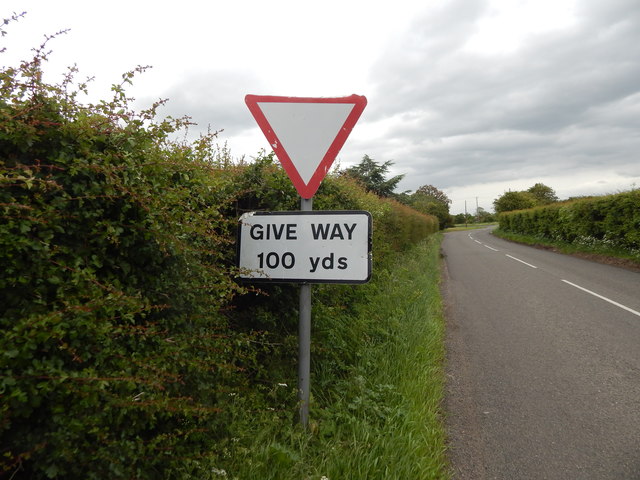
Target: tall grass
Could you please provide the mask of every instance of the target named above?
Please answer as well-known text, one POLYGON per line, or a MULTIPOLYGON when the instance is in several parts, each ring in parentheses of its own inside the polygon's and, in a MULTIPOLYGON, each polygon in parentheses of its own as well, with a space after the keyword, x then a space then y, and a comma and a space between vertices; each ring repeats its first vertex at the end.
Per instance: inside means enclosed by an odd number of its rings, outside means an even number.
POLYGON ((310 432, 303 432, 294 425, 271 425, 263 423, 260 431, 254 433, 254 444, 230 456, 226 473, 230 478, 247 479, 319 479, 415 480, 448 478, 445 457, 445 438, 441 415, 441 403, 443 395, 444 322, 439 289, 439 247, 442 235, 436 234, 400 258, 394 267, 378 273, 378 280, 360 288, 368 288, 372 301, 358 312, 374 327, 367 334, 367 345, 349 373, 338 379, 323 378, 320 370, 312 380, 313 399, 310 432), (331 380, 335 384, 326 391, 314 389, 313 385, 327 385, 331 380))

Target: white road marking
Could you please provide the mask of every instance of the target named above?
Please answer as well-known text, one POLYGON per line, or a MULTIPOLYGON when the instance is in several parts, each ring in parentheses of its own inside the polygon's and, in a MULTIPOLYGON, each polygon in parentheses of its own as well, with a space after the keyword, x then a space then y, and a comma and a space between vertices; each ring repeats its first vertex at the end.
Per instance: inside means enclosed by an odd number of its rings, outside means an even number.
POLYGON ((535 266, 517 258, 512 256, 508 254, 505 255, 510 258, 526 265, 532 268, 536 269, 539 268, 535 266))
POLYGON ((497 251, 496 252, 500 250, 494 248, 490 246, 485 244, 484 246, 489 249, 493 251, 497 251))
POLYGON ((592 295, 614 305, 627 311, 635 315, 640 317, 640 312, 639 312, 619 303, 585 288, 563 279, 562 282, 566 283, 572 286, 592 295))
POLYGON ((475 242, 482 245, 482 243, 480 241, 476 240, 474 240, 475 242))

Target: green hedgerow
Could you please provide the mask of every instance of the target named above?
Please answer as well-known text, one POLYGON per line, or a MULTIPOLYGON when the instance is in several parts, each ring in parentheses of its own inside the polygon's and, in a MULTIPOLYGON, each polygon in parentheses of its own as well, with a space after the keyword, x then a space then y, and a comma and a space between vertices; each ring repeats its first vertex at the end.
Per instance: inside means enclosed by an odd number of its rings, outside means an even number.
POLYGON ((158 103, 142 113, 132 112, 123 87, 136 72, 125 73, 122 85, 115 85, 113 101, 87 106, 77 103, 71 74, 59 85, 44 84, 41 70, 47 56, 44 44, 29 62, 1 71, 0 126, 0 296, 3 307, 0 319, 0 472, 31 478, 158 478, 158 473, 187 460, 209 455, 211 440, 224 436, 232 412, 227 404, 229 389, 246 385, 243 364, 252 362, 248 336, 230 332, 221 309, 241 290, 233 280, 233 222, 221 212, 233 203, 232 171, 223 169, 210 159, 213 134, 189 145, 168 140, 171 134, 186 126, 186 120, 154 120, 158 103))

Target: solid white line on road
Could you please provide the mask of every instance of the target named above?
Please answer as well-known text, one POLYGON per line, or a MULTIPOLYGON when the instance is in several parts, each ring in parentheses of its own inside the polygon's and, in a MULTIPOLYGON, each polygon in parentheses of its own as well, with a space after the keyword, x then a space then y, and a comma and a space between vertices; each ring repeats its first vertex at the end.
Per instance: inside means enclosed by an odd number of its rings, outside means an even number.
POLYGON ((510 255, 506 254, 506 256, 512 259, 522 263, 532 268, 536 269, 539 268, 535 266, 517 258, 510 255))
POLYGON ((482 245, 482 243, 480 241, 476 240, 474 240, 475 242, 482 245))
POLYGON ((585 288, 563 279, 562 281, 572 286, 592 295, 625 310, 635 315, 640 317, 640 312, 639 312, 619 303, 585 288))
POLYGON ((490 246, 485 244, 484 246, 489 249, 495 251, 499 251, 499 250, 494 248, 490 246))

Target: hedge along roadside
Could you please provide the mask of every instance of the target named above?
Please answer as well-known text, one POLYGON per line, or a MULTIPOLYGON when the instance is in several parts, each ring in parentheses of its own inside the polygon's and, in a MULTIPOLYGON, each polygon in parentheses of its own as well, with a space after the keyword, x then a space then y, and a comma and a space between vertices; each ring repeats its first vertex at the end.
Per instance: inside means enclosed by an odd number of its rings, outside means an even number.
MULTIPOLYGON (((214 133, 193 142, 171 141, 188 126, 188 119, 155 119, 160 102, 139 113, 132 110, 124 88, 137 72, 128 72, 114 89, 114 99, 87 106, 75 100, 87 87, 73 83, 73 68, 58 86, 44 83, 42 72, 48 46, 40 47, 32 60, 0 72, 3 87, 0 102, 0 297, 4 306, 0 319, 0 473, 31 478, 208 478, 230 453, 229 445, 242 445, 261 423, 286 421, 295 410, 295 395, 276 384, 294 384, 295 362, 293 286, 269 286, 259 293, 236 284, 233 264, 236 220, 243 210, 296 210, 298 199, 288 179, 270 155, 261 155, 252 165, 235 165, 224 151, 216 151, 214 133)), ((317 195, 317 208, 367 209, 374 217, 374 262, 381 267, 393 261, 395 254, 438 228, 434 219, 365 193, 355 185, 334 175, 327 178, 317 195)), ((314 369, 340 374, 349 370, 363 340, 344 327, 352 310, 369 299, 358 289, 335 286, 316 296, 331 313, 321 318, 327 327, 314 340, 317 351, 314 369)))
MULTIPOLYGON (((242 289, 234 282, 227 251, 232 247, 232 223, 221 214, 221 207, 232 201, 232 176, 207 158, 210 138, 191 145, 169 142, 168 135, 185 124, 180 121, 152 122, 157 105, 139 114, 131 112, 122 85, 115 85, 113 101, 85 107, 75 101, 68 76, 63 85, 53 86, 41 82, 42 52, 30 62, 2 72, 3 89, 0 104, 0 203, 3 211, 0 226, 0 295, 3 304, 0 366, 2 473, 33 478, 150 478, 182 458, 196 458, 207 453, 210 443, 228 435, 229 409, 224 391, 249 385, 242 366, 252 361, 253 352, 247 346, 249 338, 228 328, 222 309, 242 289)), ((130 81, 134 73, 124 75, 124 82, 130 81)))
POLYGON ((543 239, 578 244, 588 247, 603 247, 623 250, 633 257, 640 259, 640 189, 613 195, 587 198, 519 211, 502 213, 499 217, 499 228, 503 231, 534 236, 543 239))

